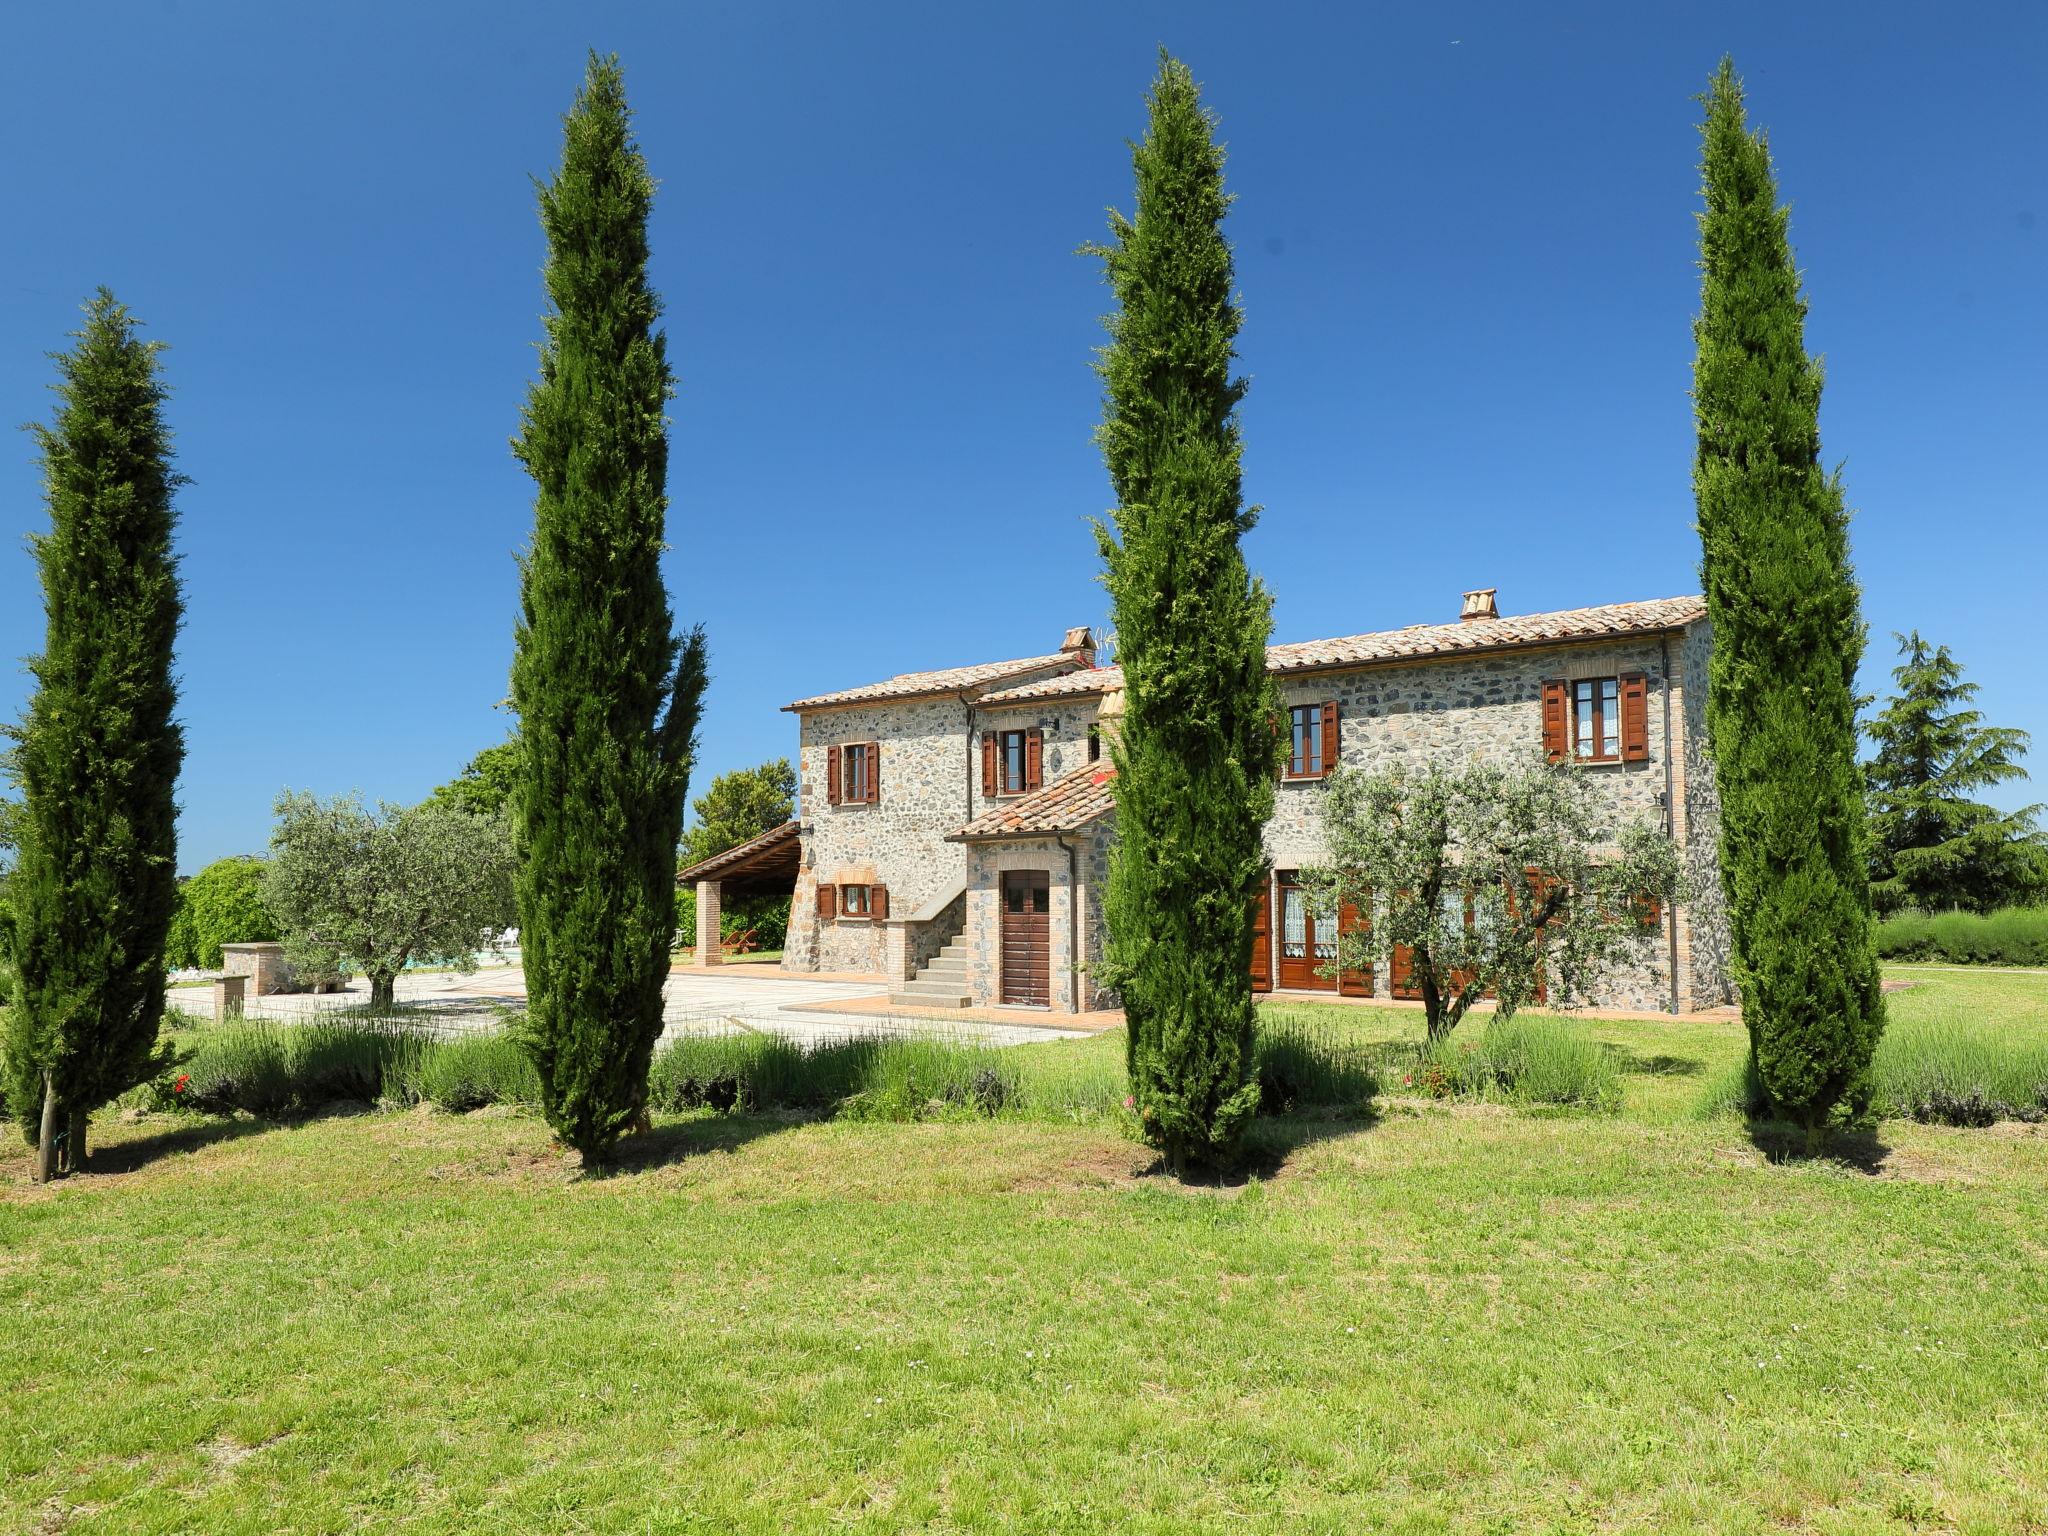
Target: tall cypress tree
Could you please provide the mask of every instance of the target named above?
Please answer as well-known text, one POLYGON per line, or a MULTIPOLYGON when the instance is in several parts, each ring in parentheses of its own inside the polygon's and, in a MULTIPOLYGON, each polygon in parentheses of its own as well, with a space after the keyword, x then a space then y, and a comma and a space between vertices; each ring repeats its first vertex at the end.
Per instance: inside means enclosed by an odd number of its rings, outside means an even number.
POLYGON ((1242 504, 1238 405, 1246 385, 1231 375, 1241 314, 1235 301, 1232 251, 1220 227, 1231 200, 1223 185, 1224 154, 1187 67, 1164 53, 1149 95, 1149 133, 1133 150, 1137 200, 1133 218, 1111 213, 1112 243, 1088 248, 1102 259, 1118 304, 1098 366, 1107 392, 1099 439, 1117 498, 1113 529, 1097 525, 1125 684, 1126 715, 1112 749, 1117 826, 1104 902, 1110 937, 1106 975, 1122 992, 1132 1095, 1149 1133, 1175 1171, 1231 1161, 1258 1097, 1251 1077, 1253 1012, 1249 967, 1254 899, 1265 875, 1261 831, 1272 810, 1276 741, 1264 650, 1271 631, 1270 595, 1248 571, 1239 543, 1257 514, 1242 504))
POLYGON ((6 1057, 8 1110, 41 1149, 39 1176, 83 1167, 88 1113, 150 1075, 164 1002, 164 950, 176 900, 175 782, 184 755, 171 664, 183 606, 172 543, 176 486, 157 343, 142 340, 132 315, 103 288, 89 304, 73 350, 56 356, 58 409, 52 425, 36 427, 51 527, 33 541, 48 619, 45 650, 29 664, 37 686, 19 734, 17 770, 23 793, 18 866, 9 881, 14 975, 6 1057))
POLYGON ((1841 480, 1821 467, 1818 419, 1823 370, 1803 347, 1804 301, 1765 138, 1747 129, 1741 84, 1724 58, 1704 99, 1701 238, 1702 297, 1694 385, 1698 438, 1694 475, 1704 588, 1714 639, 1709 675, 1708 727, 1721 805, 1721 851, 1735 969, 1758 1078, 1775 1112, 1804 1126, 1815 1145, 1838 1107, 1860 1102, 1884 1018, 1871 927, 1864 805, 1856 753, 1854 677, 1864 641, 1841 480))
POLYGON ((593 56, 566 126, 560 170, 538 193, 548 244, 546 337, 514 450, 537 484, 535 531, 523 564, 523 605, 511 689, 520 724, 513 798, 522 862, 517 891, 529 998, 527 1045, 541 1077, 545 1113, 561 1138, 588 1156, 603 1158, 643 1111, 648 1068, 662 1025, 662 998, 674 921, 674 865, 706 673, 701 629, 676 638, 659 567, 666 513, 667 425, 663 405, 674 392, 648 266, 647 220, 655 185, 635 143, 617 59, 593 56))
POLYGON ((1946 646, 1931 646, 1917 632, 1896 636, 1903 660, 1892 672, 1900 691, 1866 728, 1878 750, 1865 769, 1870 811, 1873 896, 1880 911, 1906 907, 1984 911, 2037 898, 2048 879, 2048 843, 2038 826, 2039 805, 2004 811, 1969 797, 1971 792, 2027 776, 2020 762, 2030 744, 2027 731, 1987 725, 1972 703, 1978 691, 1946 646))

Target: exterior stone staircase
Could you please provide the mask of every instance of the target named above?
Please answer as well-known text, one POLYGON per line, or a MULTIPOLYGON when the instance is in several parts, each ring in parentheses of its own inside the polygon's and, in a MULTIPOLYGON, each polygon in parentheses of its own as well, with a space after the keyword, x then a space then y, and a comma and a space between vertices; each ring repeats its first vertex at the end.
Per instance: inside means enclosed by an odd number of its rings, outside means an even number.
POLYGON ((968 980, 969 948, 963 937, 956 934, 916 976, 890 995, 890 1002, 896 1006, 963 1009, 969 1006, 971 999, 968 980))

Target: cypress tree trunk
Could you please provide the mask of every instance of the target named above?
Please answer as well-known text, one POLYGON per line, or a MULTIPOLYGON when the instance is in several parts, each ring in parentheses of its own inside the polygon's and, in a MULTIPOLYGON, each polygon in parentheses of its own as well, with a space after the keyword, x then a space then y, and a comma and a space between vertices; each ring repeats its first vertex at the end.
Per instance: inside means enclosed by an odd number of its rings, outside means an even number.
POLYGON ((548 242, 546 338, 515 451, 537 484, 535 531, 526 558, 511 694, 520 719, 513 804, 521 856, 518 895, 529 1002, 526 1044, 541 1077, 545 1114, 564 1142, 600 1160, 642 1111, 651 1053, 659 1036, 673 925, 675 858, 705 676, 702 631, 677 639, 659 567, 665 532, 667 451, 665 402, 673 392, 656 296, 648 281, 646 222, 654 185, 634 140, 618 63, 593 55, 566 128, 562 165, 538 197, 548 242))
POLYGON ((1265 875, 1261 831, 1271 813, 1277 745, 1264 650, 1271 631, 1270 596, 1248 572, 1238 542, 1256 515, 1242 505, 1237 404, 1246 386, 1230 376, 1241 315, 1234 301, 1232 253, 1220 227, 1230 200, 1222 182, 1223 154, 1188 68, 1164 54, 1149 97, 1149 134, 1133 151, 1137 203, 1131 220, 1112 214, 1113 244, 1095 247, 1119 303, 1099 365, 1107 396, 1099 437, 1117 496, 1114 532, 1098 526, 1125 685, 1126 715, 1112 746, 1117 827, 1104 903, 1111 936, 1106 978, 1119 988, 1126 1014, 1131 1092, 1149 1133, 1175 1172, 1231 1162, 1255 1107, 1249 962, 1256 894, 1265 875))
POLYGON ((57 1171, 56 1154, 56 1132, 58 1112, 57 1092, 53 1074, 45 1073, 44 1078, 44 1092, 37 1139, 36 1182, 43 1184, 51 1182, 57 1171))
POLYGON ((1747 130, 1741 86, 1724 58, 1705 99, 1701 233, 1702 309, 1696 326, 1697 500, 1704 589, 1714 634, 1707 721, 1721 804, 1721 853, 1735 968, 1758 1077, 1775 1111, 1803 1126, 1815 1145, 1832 1120, 1868 1101, 1868 1067, 1884 1022, 1871 923, 1864 802, 1856 749, 1854 677, 1864 641, 1841 482, 1821 467, 1817 419, 1823 372, 1803 347, 1803 299, 1765 140, 1747 130))
POLYGON ((139 339, 137 321, 103 288, 89 304, 73 350, 57 357, 59 406, 52 425, 37 428, 51 527, 34 541, 47 618, 46 649, 29 664, 37 685, 19 735, 18 770, 24 793, 18 866, 10 882, 15 998, 8 1015, 6 1095, 11 1113, 26 1134, 45 1145, 67 1126, 66 1162, 76 1168, 83 1161, 83 1117, 150 1075, 164 1000, 164 952, 175 903, 175 783, 183 753, 171 669, 182 605, 172 541, 176 485, 155 344, 139 339))

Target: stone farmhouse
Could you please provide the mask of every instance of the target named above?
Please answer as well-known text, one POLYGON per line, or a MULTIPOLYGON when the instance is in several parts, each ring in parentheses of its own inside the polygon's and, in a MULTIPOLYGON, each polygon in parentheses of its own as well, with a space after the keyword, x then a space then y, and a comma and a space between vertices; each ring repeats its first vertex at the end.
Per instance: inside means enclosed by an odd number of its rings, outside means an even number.
MULTIPOLYGON (((1077 627, 1048 655, 916 673, 798 700, 801 818, 681 874, 699 884, 700 957, 716 960, 720 888, 734 882, 794 891, 784 969, 878 974, 904 1004, 1086 1011, 1115 1004, 1090 976, 1104 946, 1101 897, 1114 830, 1113 771, 1102 741, 1122 712, 1121 672, 1097 663, 1089 630, 1077 627)), ((1396 761, 1515 759, 1541 750, 1586 769, 1618 819, 1649 818, 1675 841, 1690 872, 1712 876, 1719 818, 1703 733, 1709 629, 1701 598, 1681 597, 1503 618, 1488 589, 1466 593, 1458 622, 1269 647, 1269 667, 1281 687, 1289 752, 1265 838, 1271 869, 1252 960, 1255 990, 1411 996, 1399 953, 1385 975, 1327 975, 1339 926, 1313 912, 1296 872, 1321 858, 1322 781, 1335 764, 1378 770, 1396 761)), ((1696 902, 1647 915, 1643 959, 1612 978, 1593 1004, 1681 1013, 1732 999, 1717 879, 1705 879, 1696 902)))

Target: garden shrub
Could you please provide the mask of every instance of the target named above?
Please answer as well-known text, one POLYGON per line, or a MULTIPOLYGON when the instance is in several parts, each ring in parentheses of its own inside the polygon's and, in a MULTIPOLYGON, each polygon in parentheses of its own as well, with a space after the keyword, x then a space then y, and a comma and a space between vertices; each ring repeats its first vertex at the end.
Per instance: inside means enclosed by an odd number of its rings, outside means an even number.
POLYGON ((1303 1109, 1353 1107, 1372 1099, 1379 1086, 1376 1073, 1364 1048, 1349 1044, 1334 1028, 1306 1017, 1269 1009, 1260 1014, 1254 1039, 1254 1075, 1260 1087, 1260 1111, 1271 1116, 1303 1109))
POLYGON ((214 861, 180 884, 167 942, 165 964, 168 969, 218 970, 223 963, 222 944, 274 941, 282 936, 262 899, 263 862, 257 858, 236 856, 214 861))
POLYGON ((514 1038, 505 1034, 477 1034, 442 1040, 417 1040, 393 1062, 385 1080, 383 1097, 414 1102, 430 1102, 451 1112, 464 1112, 500 1103, 535 1105, 540 1099, 540 1079, 530 1059, 514 1038))
POLYGON ((1515 1014, 1506 1019, 1492 1018, 1477 1040, 1448 1038, 1421 1047, 1403 1075, 1402 1085, 1426 1096, 1511 1103, 1522 1106, 1550 1105, 1608 1112, 1620 1109, 1622 1098, 1620 1075, 1612 1054, 1569 1021, 1541 1015, 1515 1014))
POLYGON ((1876 939, 1879 956, 1888 960, 2024 966, 2048 966, 2048 907, 2006 907, 1984 914, 1952 910, 1937 913, 1903 912, 1887 917, 1877 925, 1876 939))
POLYGON ((1882 1040, 1873 1063, 1876 1111, 1881 1115, 1951 1124, 1975 1124, 1973 1117, 1985 1106, 1997 1110, 1993 1118, 2027 1118, 2023 1111, 2048 1110, 2048 1042, 2015 1039, 2006 1029, 1990 1023, 1933 1020, 1895 1024, 1882 1040))

